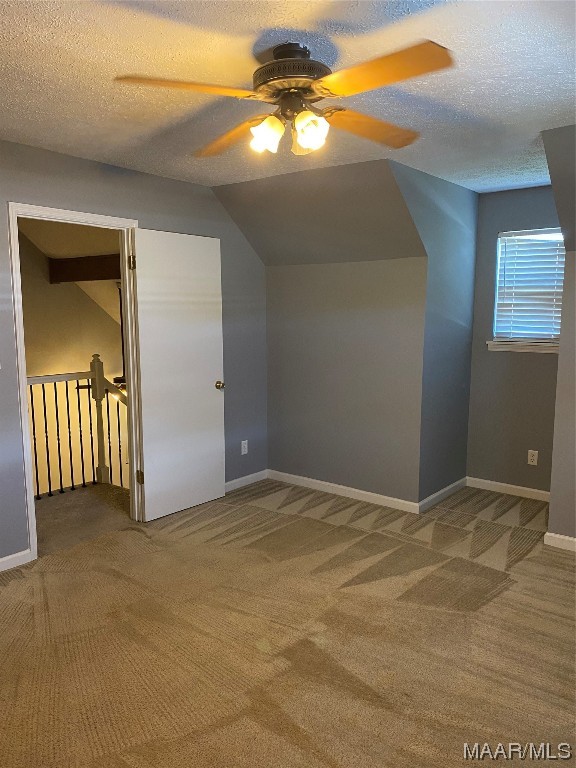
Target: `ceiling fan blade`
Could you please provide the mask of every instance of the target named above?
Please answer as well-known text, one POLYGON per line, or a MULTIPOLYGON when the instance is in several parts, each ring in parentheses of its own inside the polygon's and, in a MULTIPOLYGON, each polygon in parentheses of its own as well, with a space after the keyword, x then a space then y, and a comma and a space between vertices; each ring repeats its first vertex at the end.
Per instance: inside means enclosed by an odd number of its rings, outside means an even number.
POLYGON ((349 68, 338 71, 314 81, 311 86, 315 93, 323 97, 349 96, 379 88, 420 75, 449 67, 453 62, 450 52, 445 48, 431 41, 426 41, 410 47, 349 68))
POLYGON ((262 114, 249 119, 241 123, 195 152, 194 157, 205 157, 217 155, 222 153, 234 145, 246 138, 250 135, 250 128, 257 125, 270 115, 262 114))
POLYGON ((129 84, 168 88, 193 91, 215 95, 239 98, 240 99, 259 99, 259 95, 250 90, 226 86, 188 81, 173 80, 147 77, 135 75, 127 75, 114 78, 116 82, 129 84))
POLYGON ((323 114, 327 121, 336 128, 370 140, 396 149, 409 145, 419 137, 418 133, 352 110, 337 108, 328 108, 323 114))

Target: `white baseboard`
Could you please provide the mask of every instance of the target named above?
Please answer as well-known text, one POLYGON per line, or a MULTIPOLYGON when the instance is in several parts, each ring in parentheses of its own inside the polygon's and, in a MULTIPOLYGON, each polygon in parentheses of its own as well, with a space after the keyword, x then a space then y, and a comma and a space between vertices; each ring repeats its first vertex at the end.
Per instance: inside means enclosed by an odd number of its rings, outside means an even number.
MULTIPOLYGON (((430 496, 418 503, 352 488, 328 482, 281 472, 274 470, 264 470, 244 476, 225 483, 226 493, 266 479, 272 479, 316 490, 343 496, 357 500, 394 508, 403 511, 417 513, 425 511, 461 488, 466 486, 540 500, 549 501, 550 494, 546 491, 469 477, 461 479, 430 496)), ((0 572, 12 569, 27 564, 37 558, 30 548, 29 549, 0 558, 0 572)), ((552 533, 545 533, 544 543, 549 546, 576 552, 576 538, 552 533)))
POLYGON ((426 498, 420 501, 418 505, 418 511, 421 513, 429 509, 437 504, 441 501, 462 488, 466 487, 468 478, 464 477, 450 485, 443 488, 426 498))
POLYGON ((471 477, 466 477, 466 484, 467 486, 484 490, 488 490, 506 494, 516 495, 520 497, 540 500, 545 501, 549 501, 551 492, 538 489, 531 488, 471 477))
POLYGON ((12 569, 26 564, 37 558, 36 557, 30 548, 29 549, 0 558, 0 572, 12 569))
POLYGON ((544 537, 544 544, 556 548, 576 552, 576 538, 574 537, 563 535, 547 532, 544 537))
POLYGON ((273 470, 268 470, 268 478, 324 492, 343 496, 357 500, 376 504, 382 506, 386 506, 408 512, 413 512, 418 513, 419 509, 418 503, 352 488, 328 482, 300 476, 293 475, 273 470))
POLYGON ((329 482, 268 469, 226 483, 226 491, 228 492, 268 478, 308 488, 393 508, 409 512, 419 513, 427 510, 463 487, 470 487, 545 501, 549 501, 550 493, 546 491, 476 478, 468 477, 462 478, 419 502, 414 502, 362 490, 329 482))
POLYGON ((260 481, 268 478, 269 476, 268 470, 263 470, 252 474, 240 477, 225 483, 225 491, 229 492, 260 481))

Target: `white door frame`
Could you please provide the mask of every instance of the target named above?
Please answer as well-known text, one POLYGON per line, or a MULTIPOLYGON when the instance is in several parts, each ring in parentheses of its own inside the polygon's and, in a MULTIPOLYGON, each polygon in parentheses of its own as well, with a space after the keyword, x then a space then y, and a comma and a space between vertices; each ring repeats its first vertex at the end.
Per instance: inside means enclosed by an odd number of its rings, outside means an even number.
POLYGON ((142 519, 142 487, 136 483, 136 472, 141 463, 139 378, 138 373, 136 299, 133 272, 130 268, 131 244, 133 240, 133 232, 139 221, 97 214, 46 207, 23 203, 8 202, 8 225, 10 262, 19 390, 20 422, 25 473, 25 500, 28 530, 29 550, 22 553, 20 565, 37 558, 37 543, 33 477, 31 439, 29 430, 25 347, 18 230, 18 217, 37 219, 115 229, 122 231, 120 253, 123 306, 125 325, 125 347, 127 351, 127 380, 130 384, 128 403, 128 433, 130 460, 131 517, 136 520, 142 519))

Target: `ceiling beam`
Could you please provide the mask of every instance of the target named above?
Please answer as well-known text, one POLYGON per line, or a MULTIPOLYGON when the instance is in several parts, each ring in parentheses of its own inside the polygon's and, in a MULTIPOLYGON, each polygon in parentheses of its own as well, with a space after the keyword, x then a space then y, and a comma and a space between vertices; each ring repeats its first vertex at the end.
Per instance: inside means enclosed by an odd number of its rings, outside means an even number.
POLYGON ((113 254, 67 258, 47 258, 49 269, 49 280, 51 284, 57 283, 108 280, 120 280, 120 253, 113 254))

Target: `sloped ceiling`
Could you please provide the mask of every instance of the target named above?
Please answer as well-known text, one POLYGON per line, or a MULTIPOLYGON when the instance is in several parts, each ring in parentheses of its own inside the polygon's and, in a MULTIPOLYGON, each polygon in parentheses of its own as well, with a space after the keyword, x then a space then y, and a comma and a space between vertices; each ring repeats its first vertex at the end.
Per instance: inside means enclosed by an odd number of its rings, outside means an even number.
POLYGON ((98 281, 87 281, 77 282, 76 285, 119 325, 121 322, 119 293, 117 281, 112 280, 100 280, 98 281))
POLYGON ((381 160, 321 169, 224 186, 215 187, 214 192, 266 265, 306 264, 363 261, 403 258, 426 255, 415 225, 387 161, 381 160))
POLYGON ((276 2, 251 0, 205 2, 156 0, 69 2, 7 0, 0 3, 0 94, 1 105, 0 138, 160 175, 213 186, 309 169, 392 157, 402 163, 480 191, 549 183, 540 131, 574 122, 574 6, 572 0, 449 2, 441 0, 276 2), (453 50, 456 68, 346 100, 351 107, 420 131, 423 137, 412 146, 395 152, 333 130, 324 150, 296 159, 284 146, 277 156, 256 156, 243 144, 221 158, 195 159, 192 151, 254 112, 254 103, 167 90, 114 85, 114 77, 125 72, 250 86, 252 71, 272 45, 294 38, 310 46, 315 56, 337 69, 411 44, 427 37, 453 50))
POLYGON ((118 231, 111 229, 36 219, 19 218, 18 225, 19 230, 40 250, 47 256, 51 258, 68 258, 104 255, 118 253, 120 245, 118 231))
MULTIPOLYGON (((18 220, 19 232, 31 241, 42 254, 50 258, 61 259, 105 255, 119 252, 119 236, 117 230, 52 221, 22 218, 18 220)), ((82 291, 116 322, 120 324, 120 306, 117 283, 115 280, 100 280, 98 281, 84 281, 75 283, 82 291)))

